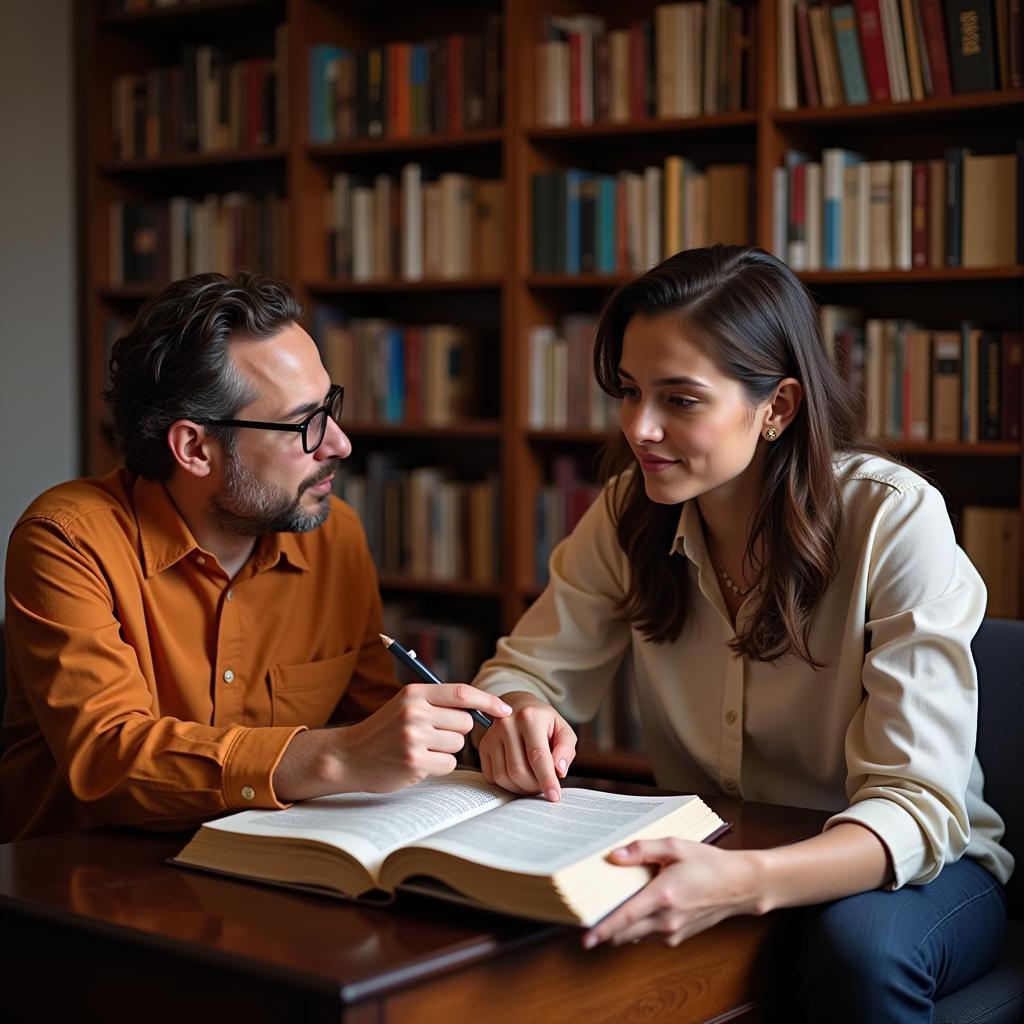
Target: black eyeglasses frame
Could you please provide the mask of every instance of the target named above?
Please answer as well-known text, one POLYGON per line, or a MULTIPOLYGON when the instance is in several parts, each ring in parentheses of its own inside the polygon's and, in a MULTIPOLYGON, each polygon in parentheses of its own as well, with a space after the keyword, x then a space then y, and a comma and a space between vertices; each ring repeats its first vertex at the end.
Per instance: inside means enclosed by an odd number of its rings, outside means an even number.
POLYGON ((333 418, 340 426, 340 417, 342 412, 344 395, 344 385, 332 384, 326 396, 324 404, 313 411, 300 423, 290 424, 261 421, 234 419, 202 420, 196 422, 208 426, 239 427, 301 433, 304 453, 313 454, 321 446, 326 435, 327 417, 333 418), (319 437, 311 447, 308 440, 309 428, 319 415, 324 415, 322 430, 319 437), (337 409, 332 413, 332 406, 337 399, 337 409))

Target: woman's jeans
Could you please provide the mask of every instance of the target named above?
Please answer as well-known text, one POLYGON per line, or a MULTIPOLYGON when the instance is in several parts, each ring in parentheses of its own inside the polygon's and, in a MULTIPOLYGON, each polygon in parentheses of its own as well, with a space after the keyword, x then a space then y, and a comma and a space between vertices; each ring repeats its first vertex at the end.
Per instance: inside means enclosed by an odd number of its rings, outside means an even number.
POLYGON ((1005 897, 1001 886, 986 869, 967 857, 944 867, 938 877, 924 885, 907 885, 897 891, 871 891, 804 910, 799 962, 800 1002, 805 1019, 815 1022, 873 1024, 896 1022, 932 1022, 933 1001, 967 985, 985 973, 998 956, 1006 929, 1005 897))

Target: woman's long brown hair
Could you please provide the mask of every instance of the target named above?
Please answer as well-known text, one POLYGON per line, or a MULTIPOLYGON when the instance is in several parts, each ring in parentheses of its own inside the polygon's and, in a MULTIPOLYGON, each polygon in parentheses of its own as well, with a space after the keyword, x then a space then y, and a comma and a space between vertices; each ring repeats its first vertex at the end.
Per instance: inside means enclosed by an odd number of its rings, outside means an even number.
MULTIPOLYGON (((765 451, 762 496, 751 521, 746 557, 762 590, 759 609, 731 644, 736 652, 753 660, 773 662, 790 653, 818 668, 808 644, 814 610, 838 569, 837 541, 842 517, 841 490, 834 463, 836 453, 864 448, 858 441, 858 400, 840 375, 823 342, 817 308, 804 286, 783 262, 755 247, 717 246, 680 252, 617 290, 604 306, 597 328, 594 357, 596 378, 605 392, 620 399, 619 371, 625 327, 633 316, 678 312, 681 324, 724 373, 740 382, 752 407, 765 402, 782 379, 790 376, 801 382, 804 398, 792 423, 765 451)), ((683 506, 658 504, 647 497, 641 472, 622 472, 636 461, 621 433, 605 453, 605 477, 617 481, 605 492, 619 541, 631 567, 630 585, 620 607, 630 622, 652 643, 675 642, 683 630, 689 609, 688 572, 681 560, 668 555, 683 506)))

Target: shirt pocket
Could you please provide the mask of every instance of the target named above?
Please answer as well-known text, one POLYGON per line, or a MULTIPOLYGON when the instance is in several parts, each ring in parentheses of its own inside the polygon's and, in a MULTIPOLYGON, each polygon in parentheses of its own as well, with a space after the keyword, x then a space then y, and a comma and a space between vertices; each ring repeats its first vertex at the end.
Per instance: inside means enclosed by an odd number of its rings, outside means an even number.
POLYGON ((314 662, 272 668, 268 673, 272 702, 272 724, 276 726, 303 725, 313 728, 325 725, 349 685, 359 652, 354 649, 334 657, 314 662))

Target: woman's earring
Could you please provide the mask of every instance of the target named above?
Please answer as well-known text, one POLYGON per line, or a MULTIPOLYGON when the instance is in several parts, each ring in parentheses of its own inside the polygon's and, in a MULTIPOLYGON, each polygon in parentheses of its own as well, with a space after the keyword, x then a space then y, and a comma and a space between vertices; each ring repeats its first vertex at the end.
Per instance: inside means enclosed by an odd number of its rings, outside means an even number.
POLYGON ((769 426, 764 433, 764 437, 766 441, 771 442, 775 441, 779 435, 777 430, 774 426, 769 426))

